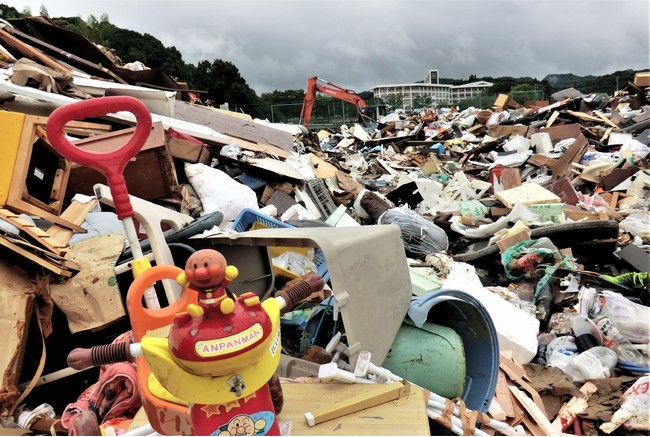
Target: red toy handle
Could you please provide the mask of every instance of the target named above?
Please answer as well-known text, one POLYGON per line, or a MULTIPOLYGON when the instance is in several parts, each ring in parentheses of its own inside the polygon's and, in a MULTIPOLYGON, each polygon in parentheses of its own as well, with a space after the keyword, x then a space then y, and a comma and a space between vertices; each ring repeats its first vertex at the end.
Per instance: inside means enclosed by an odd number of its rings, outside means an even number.
POLYGON ((47 123, 47 133, 49 141, 56 150, 70 160, 98 171, 106 177, 113 197, 114 206, 119 219, 134 216, 123 174, 124 169, 131 158, 135 156, 145 143, 151 131, 152 125, 151 116, 147 107, 136 98, 128 96, 113 96, 96 98, 72 103, 58 108, 52 112, 47 123), (72 144, 64 135, 64 126, 68 121, 109 114, 121 111, 128 111, 136 117, 136 129, 125 145, 106 153, 91 152, 79 148, 72 144))

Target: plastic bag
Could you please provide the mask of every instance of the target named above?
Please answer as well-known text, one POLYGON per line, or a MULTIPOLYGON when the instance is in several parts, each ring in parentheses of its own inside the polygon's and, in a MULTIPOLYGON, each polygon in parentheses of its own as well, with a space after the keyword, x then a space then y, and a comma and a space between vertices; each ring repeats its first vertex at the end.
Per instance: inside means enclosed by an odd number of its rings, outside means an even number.
POLYGON ((272 259, 272 264, 279 267, 301 276, 308 274, 310 272, 317 272, 317 265, 312 261, 314 257, 314 250, 310 249, 308 255, 303 255, 299 253, 288 251, 272 259))
POLYGON ((634 415, 628 420, 624 425, 625 429, 650 430, 650 376, 646 375, 638 379, 623 395, 623 401, 621 407, 634 415))
POLYGON ((391 208, 382 215, 378 220, 378 224, 396 224, 400 229, 402 238, 406 251, 411 255, 419 258, 434 253, 446 251, 449 244, 448 237, 444 230, 433 223, 431 220, 424 217, 412 210, 404 208, 391 208))
POLYGON ((642 211, 644 212, 639 212, 628 215, 625 219, 620 222, 620 228, 630 233, 643 239, 650 239, 650 212, 646 211, 642 211))
POLYGON ((222 212, 224 221, 234 220, 244 208, 250 208, 256 211, 258 210, 257 196, 253 190, 247 186, 238 182, 222 171, 208 166, 204 164, 190 164, 186 163, 184 169, 190 183, 196 192, 200 199, 203 207, 203 215, 216 211, 222 212))
POLYGON ((580 313, 585 315, 592 319, 596 318, 600 315, 604 315, 608 317, 623 336, 633 343, 646 344, 650 342, 650 324, 647 323, 650 318, 650 307, 645 306, 631 301, 621 294, 607 290, 597 291, 592 288, 584 288, 580 290, 579 301, 580 313))

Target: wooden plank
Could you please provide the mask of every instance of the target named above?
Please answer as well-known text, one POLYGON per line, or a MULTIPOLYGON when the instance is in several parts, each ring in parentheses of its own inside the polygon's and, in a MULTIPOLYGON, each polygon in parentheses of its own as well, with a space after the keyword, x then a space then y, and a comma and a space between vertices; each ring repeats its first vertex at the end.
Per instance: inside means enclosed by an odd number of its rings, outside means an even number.
POLYGON ((540 426, 543 432, 541 435, 545 435, 549 436, 554 435, 561 435, 553 426, 546 416, 546 414, 522 391, 516 387, 512 386, 509 386, 510 391, 530 415, 533 421, 539 426, 540 426))
POLYGON ((495 420, 502 421, 506 420, 507 416, 504 410, 501 406, 496 398, 493 398, 488 409, 488 413, 491 417, 495 419, 495 420))
POLYGON ((522 366, 508 358, 500 357, 500 368, 507 374, 510 379, 518 384, 528 392, 531 396, 538 409, 545 415, 546 415, 545 407, 541 398, 537 391, 523 378, 526 376, 525 370, 522 366))
POLYGON ((310 427, 322 423, 370 408, 387 402, 394 401, 409 395, 411 389, 410 384, 399 381, 390 383, 384 384, 373 384, 370 391, 356 395, 346 397, 328 405, 327 404, 316 409, 311 410, 304 415, 310 427))
MULTIPOLYGON (((76 225, 81 225, 85 220, 88 214, 97 204, 97 199, 94 198, 87 202, 83 203, 73 199, 71 203, 61 215, 60 217, 76 225)), ((66 245, 74 233, 74 231, 58 224, 53 224, 46 232, 55 239, 66 245)))
POLYGON ((579 134, 576 138, 575 142, 564 153, 555 164, 552 169, 552 173, 553 179, 558 179, 570 176, 572 168, 571 164, 580 160, 584 154, 589 144, 583 134, 579 134))
POLYGON ((249 119, 245 119, 218 111, 214 111, 209 108, 190 104, 184 101, 176 100, 174 109, 175 119, 198 124, 199 125, 208 127, 222 134, 232 137, 240 138, 244 140, 262 145, 272 145, 290 152, 294 152, 294 146, 293 135, 289 132, 265 125, 261 123, 257 123, 249 119))
POLYGON ((534 165, 538 167, 543 167, 552 168, 555 164, 557 162, 557 158, 552 158, 548 157, 538 154, 534 154, 528 159, 527 163, 534 165))
POLYGON ((608 118, 605 115, 598 111, 594 111, 594 114, 604 122, 613 128, 613 129, 620 130, 619 126, 617 125, 608 118))
POLYGON ((545 126, 546 127, 548 128, 551 127, 559 115, 559 113, 558 111, 554 111, 549 118, 545 126))
POLYGON ((507 386, 506 376, 503 370, 500 369, 498 373, 498 377, 495 394, 495 398, 505 413, 506 417, 515 418, 515 413, 511 396, 510 392, 507 386))
POLYGON ((0 29, 0 39, 22 54, 25 57, 40 64, 61 72, 68 74, 72 74, 71 70, 38 50, 14 37, 2 29, 0 29))
POLYGON ((579 397, 575 396, 562 406, 552 424, 558 432, 565 432, 568 428, 574 421, 577 416, 585 411, 589 406, 587 402, 591 395, 597 391, 597 387, 591 382, 586 382, 580 389, 580 391, 583 395, 579 397))
POLYGON ((66 245, 60 242, 38 227, 8 210, 0 207, 0 218, 17 227, 31 237, 37 242, 57 255, 63 255, 66 251, 66 245))
POLYGON ((311 160, 313 169, 316 177, 324 179, 332 178, 336 177, 337 173, 340 170, 336 167, 323 159, 312 153, 310 153, 307 155, 311 160))
POLYGON ((408 397, 408 401, 402 403, 388 402, 354 413, 341 417, 337 420, 310 427, 306 423, 304 417, 305 412, 345 399, 367 392, 372 389, 373 384, 311 383, 302 383, 282 382, 282 388, 285 404, 277 419, 282 422, 291 421, 291 435, 301 436, 312 435, 366 435, 370 436, 385 435, 401 436, 406 435, 430 435, 429 421, 426 410, 426 401, 427 397, 419 387, 412 387, 414 393, 408 397))
POLYGON ((592 116, 583 112, 577 111, 566 110, 566 113, 574 116, 575 117, 585 121, 599 122, 599 123, 603 121, 600 118, 592 116))
POLYGON ((64 131, 69 128, 84 129, 88 129, 108 132, 112 131, 113 127, 109 124, 89 122, 82 121, 76 120, 71 120, 66 123, 64 127, 64 131))
POLYGON ((66 277, 70 277, 72 274, 72 272, 64 269, 34 254, 11 242, 4 236, 0 234, 0 246, 5 247, 19 255, 20 255, 39 265, 56 274, 66 277))

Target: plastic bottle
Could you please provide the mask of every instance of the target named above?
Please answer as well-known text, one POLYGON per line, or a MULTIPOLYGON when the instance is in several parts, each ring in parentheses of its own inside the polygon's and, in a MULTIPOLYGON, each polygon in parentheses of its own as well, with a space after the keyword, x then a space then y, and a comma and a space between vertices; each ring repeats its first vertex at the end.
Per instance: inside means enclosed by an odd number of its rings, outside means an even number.
POLYGON ((574 382, 582 382, 589 379, 599 379, 609 377, 617 362, 617 354, 613 350, 603 346, 595 346, 575 356, 566 367, 564 371, 571 379, 574 382))
POLYGON ((596 325, 599 329, 602 335, 603 341, 603 345, 610 348, 615 351, 620 361, 630 363, 641 366, 646 366, 647 362, 643 356, 625 336, 623 336, 610 319, 606 316, 600 315, 595 320, 596 325))
POLYGON ((569 335, 564 335, 554 339, 548 344, 546 352, 546 360, 548 366, 559 368, 564 371, 566 367, 573 359, 577 352, 577 348, 574 337, 569 335))

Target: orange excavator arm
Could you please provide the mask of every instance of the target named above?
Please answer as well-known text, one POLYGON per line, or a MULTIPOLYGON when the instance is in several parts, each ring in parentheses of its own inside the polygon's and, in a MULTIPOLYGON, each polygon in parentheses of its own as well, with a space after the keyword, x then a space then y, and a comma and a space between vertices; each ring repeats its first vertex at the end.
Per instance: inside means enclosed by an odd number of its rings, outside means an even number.
POLYGON ((309 125, 317 91, 353 104, 356 107, 359 113, 363 114, 367 104, 364 99, 354 92, 317 77, 310 77, 308 81, 305 98, 303 104, 300 117, 305 127, 309 125))

